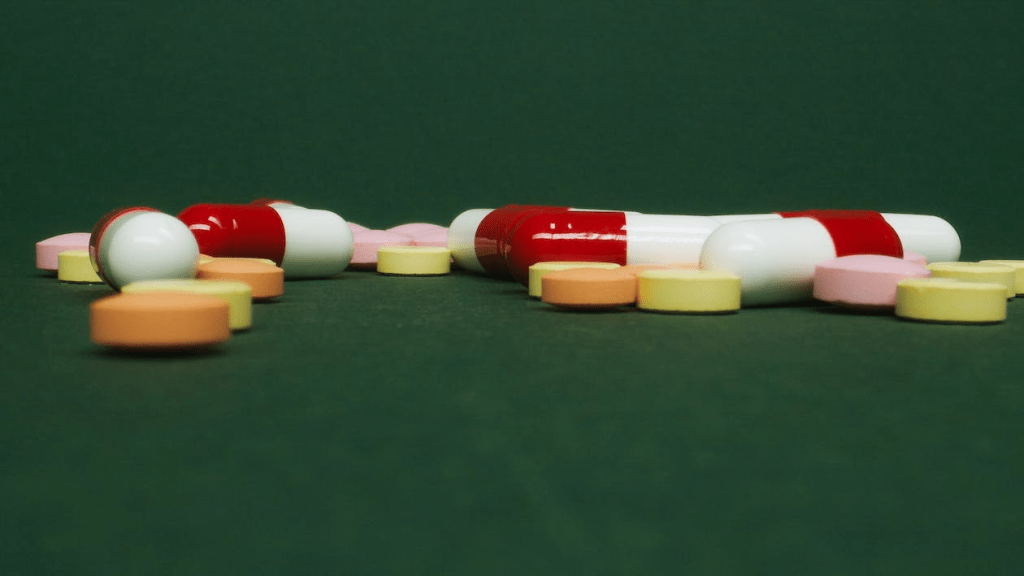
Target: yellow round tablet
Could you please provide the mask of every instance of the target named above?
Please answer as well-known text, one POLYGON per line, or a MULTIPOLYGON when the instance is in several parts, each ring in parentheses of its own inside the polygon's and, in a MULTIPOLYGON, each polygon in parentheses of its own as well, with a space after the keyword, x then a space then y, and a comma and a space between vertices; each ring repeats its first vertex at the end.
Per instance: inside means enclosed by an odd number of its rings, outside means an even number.
POLYGON ((442 275, 450 273, 451 253, 447 248, 428 246, 383 246, 378 249, 377 258, 377 272, 388 275, 410 275, 419 276, 442 275))
POLYGON ((980 264, 987 264, 1004 266, 1008 266, 1014 269, 1015 273, 1015 291, 1018 296, 1024 294, 1024 260, 981 260, 980 264))
POLYGON ((618 263, 595 262, 563 261, 549 261, 532 264, 529 269, 528 292, 530 296, 537 298, 541 298, 542 290, 542 277, 550 272, 580 268, 615 269, 620 267, 618 263))
POLYGON ((928 269, 932 271, 932 276, 936 278, 951 278, 969 282, 985 282, 996 283, 1004 285, 1007 299, 1015 296, 1016 271, 1011 267, 1002 265, 984 264, 977 262, 939 262, 926 265, 928 269))
POLYGON ((102 283, 104 282, 98 275, 93 267, 87 250, 70 250, 59 253, 58 257, 58 279, 65 282, 74 283, 102 283))
POLYGON ((971 323, 993 323, 1003 321, 1006 317, 1007 306, 1005 285, 1000 283, 976 282, 966 282, 948 278, 908 278, 897 283, 897 299, 895 310, 897 316, 909 319, 934 322, 971 323))
POLYGON ((734 312, 740 308, 740 278, 733 274, 721 272, 679 269, 653 269, 641 272, 638 277, 637 305, 639 309, 662 312, 691 313, 715 313, 734 312))
POLYGON ((233 330, 242 330, 250 328, 252 324, 252 287, 246 282, 231 280, 191 279, 180 280, 157 280, 139 281, 128 284, 121 289, 122 293, 167 292, 181 292, 201 294, 219 297, 227 302, 229 306, 229 327, 233 330))

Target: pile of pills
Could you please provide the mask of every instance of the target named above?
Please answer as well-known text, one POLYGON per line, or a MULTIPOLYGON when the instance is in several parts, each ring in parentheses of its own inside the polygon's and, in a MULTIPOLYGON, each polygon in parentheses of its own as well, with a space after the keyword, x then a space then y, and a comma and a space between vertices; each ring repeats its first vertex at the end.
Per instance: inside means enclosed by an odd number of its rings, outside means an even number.
MULTIPOLYGON (((145 207, 121 208, 102 217, 91 233, 62 234, 36 243, 37 267, 68 283, 106 283, 119 293, 93 301, 89 308, 91 340, 100 345, 118 350, 172 352, 206 350, 231 338, 231 332, 249 330, 253 324, 253 304, 283 296, 286 278, 331 277, 350 266, 359 236, 370 231, 348 222, 330 211, 308 209, 278 200, 260 200, 248 205, 204 204, 190 207, 176 217, 145 207)), ((373 244, 372 267, 392 276, 437 276, 449 273, 452 257, 446 246, 447 228, 435 224, 413 223, 386 232, 394 241, 373 244)), ((365 262, 356 262, 352 269, 365 268, 365 262)), ((360 247, 375 242, 359 239, 360 247)))
POLYGON ((948 222, 933 216, 826 210, 731 216, 671 216, 520 205, 470 210, 455 218, 450 227, 418 222, 375 231, 347 221, 333 212, 302 207, 284 201, 263 199, 246 205, 200 204, 185 209, 175 217, 143 206, 116 210, 101 218, 91 233, 64 234, 36 243, 37 267, 69 283, 106 283, 120 293, 93 302, 90 308, 91 339, 99 345, 128 350, 194 350, 212 346, 253 325, 252 304, 281 297, 287 278, 328 278, 346 270, 371 270, 390 276, 441 276, 449 273, 453 263, 467 270, 517 280, 526 286, 530 296, 565 310, 634 309, 674 314, 724 314, 752 306, 803 301, 813 298, 849 309, 891 313, 905 319, 944 323, 997 323, 1005 320, 1007 300, 1024 292, 1024 260, 959 261, 960 239, 948 222))

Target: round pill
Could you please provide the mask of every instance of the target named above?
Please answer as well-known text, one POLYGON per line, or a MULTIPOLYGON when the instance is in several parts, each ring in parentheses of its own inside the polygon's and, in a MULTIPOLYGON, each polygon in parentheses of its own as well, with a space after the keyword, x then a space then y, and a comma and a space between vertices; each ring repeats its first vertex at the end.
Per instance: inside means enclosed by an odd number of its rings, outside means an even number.
POLYGON ((382 274, 391 275, 414 275, 418 276, 441 275, 450 273, 451 252, 447 248, 418 246, 385 246, 378 249, 377 264, 377 271, 382 274))
POLYGON ((853 308, 876 309, 891 308, 896 305, 896 287, 898 282, 907 278, 928 278, 932 273, 925 266, 905 259, 888 256, 868 254, 862 254, 839 257, 814 266, 813 295, 815 299, 853 308))
POLYGON ((349 227, 354 236, 356 233, 364 231, 369 230, 368 228, 359 224, 351 222, 348 222, 349 227))
POLYGON ((557 271, 581 268, 616 269, 621 268, 621 264, 613 263, 569 261, 550 261, 548 262, 539 262, 529 267, 528 291, 530 296, 537 298, 541 298, 542 292, 542 278, 549 273, 557 271))
POLYGON ((366 230, 354 234, 354 246, 353 257, 348 266, 354 269, 374 270, 377 266, 379 248, 386 246, 412 246, 413 239, 409 236, 384 230, 366 230))
POLYGON ((415 239, 422 235, 431 233, 442 232, 447 236, 447 227, 430 223, 408 223, 389 228, 388 231, 408 236, 415 239))
POLYGON ((95 301, 90 305, 90 335, 93 343, 114 348, 134 350, 179 349, 201 349, 230 339, 229 306, 223 299, 208 295, 164 292, 160 293, 115 294, 95 301))
POLYGON ((922 255, 912 251, 904 250, 903 255, 903 259, 912 262, 922 265, 926 265, 927 261, 926 257, 922 255))
POLYGON ((638 277, 637 294, 637 307, 644 310, 663 312, 690 313, 717 313, 734 312, 740 308, 740 278, 732 273, 678 269, 653 269, 641 272, 638 277))
POLYGON ((78 250, 69 250, 62 252, 58 255, 58 279, 64 282, 73 283, 103 283, 103 279, 99 277, 93 267, 87 250, 76 249, 78 250))
POLYGON ((212 261, 203 264, 198 267, 198 278, 203 279, 226 280, 235 280, 243 282, 252 287, 252 300, 264 300, 281 296, 284 292, 284 272, 282 268, 255 259, 237 258, 218 258, 212 261))
POLYGON ((125 294, 151 292, 176 292, 202 294, 218 297, 227 302, 229 306, 229 327, 233 330, 244 330, 250 328, 252 324, 252 287, 245 282, 230 280, 190 279, 182 280, 155 280, 134 282, 122 287, 121 291, 125 294))
POLYGON ((191 230, 177 218, 146 207, 133 207, 110 212, 98 221, 90 237, 89 250, 93 266, 99 276, 115 289, 134 281, 156 279, 178 279, 194 277, 199 257, 199 247, 191 230))
POLYGON ((576 268, 567 270, 551 272, 542 277, 542 301, 560 307, 578 309, 605 309, 634 304, 637 298, 637 278, 631 274, 622 272, 616 269, 576 268))
POLYGON ((36 243, 36 268, 42 270, 53 272, 57 272, 59 266, 58 255, 62 252, 73 250, 88 250, 90 233, 68 233, 49 238, 36 243))
POLYGON ((448 232, 447 228, 439 227, 439 228, 422 232, 413 236, 413 246, 429 246, 447 248, 447 240, 448 232))
POLYGON ((974 262, 939 262, 930 264, 926 267, 932 272, 932 276, 938 278, 952 278, 972 282, 990 282, 1004 285, 1007 299, 1015 296, 1016 272, 1014 268, 1005 265, 985 264, 974 262))
POLYGON ((1020 295, 1024 294, 1024 260, 982 260, 980 264, 987 264, 1004 266, 1008 266, 1014 269, 1015 273, 1015 282, 1014 289, 1016 294, 1020 295))
POLYGON ((1000 283, 975 282, 971 281, 967 282, 949 278, 913 278, 900 281, 897 285, 897 301, 894 314, 903 318, 932 322, 969 323, 993 323, 1003 321, 1006 317, 1007 302, 1005 285, 1000 283))

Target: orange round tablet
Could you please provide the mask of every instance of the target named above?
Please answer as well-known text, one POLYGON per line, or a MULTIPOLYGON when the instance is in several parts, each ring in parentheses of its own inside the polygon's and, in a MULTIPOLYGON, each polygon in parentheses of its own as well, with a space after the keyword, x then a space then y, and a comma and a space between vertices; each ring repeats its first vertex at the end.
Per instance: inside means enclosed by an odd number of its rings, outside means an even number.
POLYGON ((158 293, 145 293, 117 294, 94 301, 90 306, 90 335, 93 342, 107 347, 135 350, 188 349, 202 348, 223 342, 230 338, 229 307, 226 301, 218 297, 198 294, 164 292, 158 293))
POLYGON ((611 308, 635 303, 637 296, 637 277, 630 273, 625 273, 617 269, 578 268, 574 269, 552 272, 542 277, 541 298, 543 302, 566 308, 589 309, 611 308))
POLYGON ((262 300, 277 297, 284 293, 284 273, 283 269, 272 264, 254 259, 236 258, 217 258, 211 261, 198 265, 197 279, 239 280, 248 284, 252 287, 252 300, 262 300))

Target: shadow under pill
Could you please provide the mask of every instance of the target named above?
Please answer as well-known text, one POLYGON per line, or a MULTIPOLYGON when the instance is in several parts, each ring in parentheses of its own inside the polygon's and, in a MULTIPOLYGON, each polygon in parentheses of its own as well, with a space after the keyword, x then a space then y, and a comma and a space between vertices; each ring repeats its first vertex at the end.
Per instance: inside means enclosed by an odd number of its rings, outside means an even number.
POLYGON ((222 356, 227 353, 221 345, 199 348, 167 349, 145 349, 141 350, 102 348, 91 350, 91 354, 105 358, 125 360, 132 360, 136 359, 158 361, 166 361, 183 359, 210 358, 222 356))
POLYGON ((869 307, 861 308, 838 306, 821 306, 823 307, 811 308, 813 312, 822 314, 840 316, 894 316, 893 308, 879 307, 869 307))
POLYGON ((635 313, 636 309, 631 307, 621 306, 606 308, 573 308, 561 307, 550 305, 546 305, 535 309, 544 312, 551 313, 577 315, 605 315, 627 313, 635 313))

